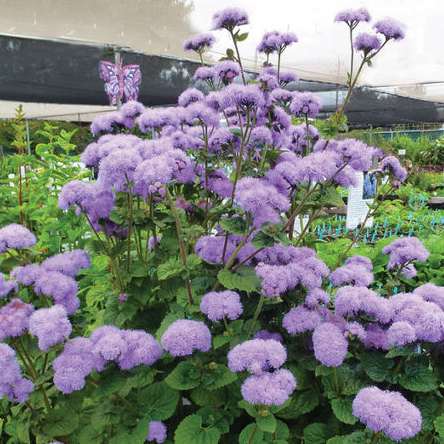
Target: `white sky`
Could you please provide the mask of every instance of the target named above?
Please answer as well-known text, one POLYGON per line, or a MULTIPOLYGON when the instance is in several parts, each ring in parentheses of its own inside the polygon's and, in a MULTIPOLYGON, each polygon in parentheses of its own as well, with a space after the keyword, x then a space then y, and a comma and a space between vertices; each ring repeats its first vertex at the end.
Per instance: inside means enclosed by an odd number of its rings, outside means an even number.
MULTIPOLYGON (((242 7, 249 13, 251 24, 244 27, 250 34, 249 38, 241 44, 241 54, 249 60, 247 67, 258 67, 262 59, 254 63, 257 56, 255 49, 263 33, 270 30, 291 31, 298 35, 300 41, 285 51, 283 58, 284 67, 295 70, 302 78, 320 80, 343 81, 349 64, 348 26, 333 21, 335 14, 342 9, 366 6, 375 20, 391 16, 403 24, 406 32, 406 38, 400 42, 391 42, 374 61, 374 66, 365 68, 360 83, 374 85, 409 85, 428 82, 443 82, 419 88, 399 89, 396 92, 439 100, 444 102, 444 0, 240 0, 0 0, 0 33, 43 38, 59 38, 126 46, 146 53, 188 58, 193 56, 181 50, 183 40, 192 35, 192 28, 198 33, 210 31, 211 17, 218 10, 232 6, 242 7), (184 17, 183 3, 191 5, 193 10, 189 17, 184 17)), ((218 41, 214 49, 218 52, 223 52, 228 42, 223 31, 215 31, 218 41)), ((368 32, 372 27, 362 23, 358 28, 368 32)), ((213 54, 215 60, 219 54, 213 54)))

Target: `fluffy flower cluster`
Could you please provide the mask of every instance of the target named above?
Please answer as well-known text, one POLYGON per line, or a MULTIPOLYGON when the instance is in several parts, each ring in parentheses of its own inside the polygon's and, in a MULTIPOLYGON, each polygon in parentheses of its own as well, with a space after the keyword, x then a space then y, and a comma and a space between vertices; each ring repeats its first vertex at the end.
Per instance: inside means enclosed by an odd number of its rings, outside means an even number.
POLYGON ((35 236, 25 227, 19 224, 14 223, 3 227, 0 230, 0 254, 6 252, 8 248, 14 249, 29 248, 35 246, 37 240, 35 236))
POLYGON ((329 272, 328 268, 322 260, 318 259, 315 251, 305 247, 299 248, 291 246, 285 247, 281 245, 276 245, 278 246, 265 248, 257 258, 262 261, 255 268, 257 276, 262 278, 262 293, 268 297, 274 297, 282 294, 287 291, 291 291, 299 284, 310 289, 321 287, 324 277, 328 276, 329 272), (282 257, 288 258, 282 262, 282 257))
POLYGON ((23 403, 27 401, 30 393, 34 390, 34 384, 29 380, 21 376, 21 372, 19 364, 15 361, 15 351, 8 345, 4 343, 0 343, 0 397, 7 396, 10 401, 23 403))
POLYGON ((18 291, 18 287, 17 283, 11 280, 6 280, 6 278, 4 274, 0 273, 0 299, 5 297, 6 296, 13 290, 16 294, 18 291))
POLYGON ((363 7, 356 10, 351 9, 340 11, 335 17, 335 22, 345 22, 350 25, 352 24, 356 24, 356 22, 368 22, 371 20, 371 16, 366 8, 363 7))
POLYGON ((429 256, 429 252, 423 245, 419 239, 415 237, 404 237, 406 238, 397 239, 382 249, 382 253, 391 255, 390 256, 388 267, 390 270, 396 266, 400 268, 413 261, 425 262, 429 256))
POLYGON ((213 15, 213 23, 212 30, 225 29, 231 31, 237 26, 245 25, 249 23, 247 14, 245 11, 238 8, 227 8, 213 15))
POLYGON ((50 308, 42 308, 34 312, 29 319, 29 331, 38 338, 38 342, 39 348, 43 351, 47 351, 50 347, 67 339, 71 332, 72 328, 65 309, 62 305, 55 305, 50 308))
POLYGON ((161 422, 159 421, 150 421, 148 434, 146 440, 149 441, 155 441, 159 444, 163 443, 166 440, 167 434, 166 426, 161 422))
POLYGON ((200 53, 204 52, 208 47, 208 49, 212 47, 214 43, 215 39, 213 35, 206 33, 207 34, 202 34, 190 39, 186 40, 183 47, 185 51, 194 51, 200 53))
POLYGON ((370 429, 376 432, 382 431, 391 439, 395 441, 414 437, 421 430, 422 422, 421 413, 418 408, 404 398, 400 392, 384 391, 376 387, 367 387, 359 391, 354 400, 352 406, 354 415, 370 429))
POLYGON ((151 365, 161 357, 162 349, 153 336, 141 330, 121 330, 112 326, 102 326, 93 331, 91 338, 77 337, 67 343, 62 353, 53 361, 54 375, 54 383, 57 389, 66 394, 82 389, 85 384, 85 378, 94 370, 101 372, 108 361, 115 361, 122 370, 129 370, 138 365, 151 365))
POLYGON ((24 334, 29 328, 30 317, 34 310, 34 305, 28 304, 17 298, 14 298, 0 309, 0 340, 10 337, 18 337, 24 334))
POLYGON ((264 34, 260 43, 257 48, 259 52, 267 54, 275 53, 279 52, 280 54, 285 48, 298 41, 297 36, 293 33, 289 32, 283 33, 276 31, 272 31, 264 34))
POLYGON ((242 314, 243 310, 239 295, 233 291, 227 290, 220 292, 211 292, 206 294, 202 299, 200 303, 201 310, 213 322, 219 321, 225 317, 231 320, 235 320, 242 314))
POLYGON ((208 328, 203 322, 185 319, 181 319, 174 322, 169 326, 161 338, 162 347, 174 356, 185 356, 193 354, 194 351, 199 350, 206 353, 211 347, 211 334, 208 328))
POLYGON ((339 286, 345 283, 352 283, 357 286, 362 286, 367 287, 371 285, 374 279, 372 271, 373 267, 371 262, 368 258, 361 256, 352 256, 346 260, 344 266, 338 268, 330 274, 330 280, 335 286, 339 286))

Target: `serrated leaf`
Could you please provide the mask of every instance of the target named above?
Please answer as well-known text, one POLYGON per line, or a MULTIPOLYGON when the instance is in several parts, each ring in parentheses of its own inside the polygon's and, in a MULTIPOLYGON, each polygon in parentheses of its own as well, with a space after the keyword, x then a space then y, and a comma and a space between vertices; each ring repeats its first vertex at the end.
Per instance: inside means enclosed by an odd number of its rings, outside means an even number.
POLYGON ((258 426, 258 425, 253 423, 246 426, 241 432, 239 436, 239 444, 262 444, 263 434, 262 430, 258 426))
POLYGON ((444 438, 444 414, 443 414, 439 416, 438 416, 433 423, 436 431, 440 437, 444 438))
POLYGON ((265 432, 273 433, 276 429, 276 427, 277 423, 275 418, 273 415, 269 415, 264 417, 260 415, 256 417, 256 422, 261 430, 265 432))
POLYGON ((343 423, 352 425, 356 423, 358 419, 353 415, 352 410, 352 404, 353 400, 350 398, 343 398, 339 399, 333 399, 331 402, 333 412, 338 419, 343 423))
POLYGON ((201 416, 197 414, 194 414, 187 417, 180 423, 175 432, 175 444, 217 444, 221 435, 218 429, 213 427, 202 427, 202 420, 201 416))
POLYGON ((367 374, 372 380, 380 382, 384 381, 391 372, 394 365, 393 361, 376 352, 369 352, 362 355, 361 362, 364 369, 367 374))
POLYGON ((62 436, 71 434, 78 427, 79 423, 79 419, 77 415, 73 415, 72 412, 62 409, 57 410, 53 410, 48 413, 45 418, 45 421, 42 427, 45 434, 52 436, 62 436))
POLYGON ((227 288, 231 290, 237 290, 249 292, 260 291, 260 279, 256 275, 255 271, 252 267, 244 266, 238 269, 235 273, 225 269, 220 270, 218 274, 218 278, 221 284, 227 288))
POLYGON ((219 223, 222 228, 230 233, 240 236, 245 235, 248 227, 246 221, 241 217, 224 217, 220 219, 219 223))
POLYGON ((179 400, 179 392, 171 388, 164 382, 158 382, 149 386, 140 392, 138 398, 140 404, 144 405, 144 413, 148 415, 153 420, 162 421, 167 419, 173 415, 179 400))
POLYGON ((412 346, 398 347, 394 346, 390 346, 389 349, 388 353, 386 354, 386 358, 392 358, 400 356, 412 356, 416 353, 412 346))
POLYGON ((249 33, 248 32, 244 32, 246 33, 243 33, 237 36, 237 41, 243 41, 248 37, 249 33))
POLYGON ((159 280, 164 280, 170 277, 179 276, 185 269, 185 268, 181 260, 174 258, 169 258, 167 262, 160 264, 157 268, 157 274, 159 280))
POLYGON ((418 392, 426 392, 436 390, 438 385, 436 375, 429 370, 427 365, 429 361, 417 359, 416 360, 408 361, 404 367, 405 374, 401 375, 398 382, 404 387, 410 390, 418 392))
POLYGON ((314 423, 304 428, 303 435, 305 444, 325 444, 325 443, 329 436, 329 429, 327 425, 322 423, 314 423))
POLYGON ((317 406, 319 402, 319 398, 317 392, 313 390, 307 390, 309 391, 297 392, 291 397, 289 406, 277 413, 277 417, 278 416, 284 419, 293 419, 298 417, 313 410, 317 406))
POLYGON ((287 247, 290 243, 288 236, 285 232, 280 232, 280 225, 275 225, 268 223, 261 227, 260 231, 256 233, 251 242, 251 243, 255 248, 259 248, 272 247, 275 243, 279 243, 287 247))
POLYGON ((175 368, 165 379, 165 381, 168 385, 170 387, 177 390, 187 390, 195 388, 200 385, 200 371, 193 365, 189 361, 185 361, 178 364, 175 368), (196 377, 192 377, 194 373, 198 372, 196 377))
POLYGON ((209 390, 216 390, 237 380, 237 374, 232 372, 229 368, 221 364, 217 364, 216 368, 208 371, 210 372, 207 374, 211 376, 210 382, 204 385, 209 390))

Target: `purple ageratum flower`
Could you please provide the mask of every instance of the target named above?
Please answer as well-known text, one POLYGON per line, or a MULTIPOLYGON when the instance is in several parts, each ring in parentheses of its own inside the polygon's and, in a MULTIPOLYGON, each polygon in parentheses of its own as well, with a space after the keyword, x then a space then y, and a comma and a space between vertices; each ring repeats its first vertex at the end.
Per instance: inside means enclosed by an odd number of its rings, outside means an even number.
POLYGON ((28 304, 17 298, 14 298, 7 304, 0 309, 0 339, 2 342, 5 338, 12 337, 19 337, 27 331, 29 327, 29 320, 31 315, 34 310, 34 305, 28 304))
POLYGON ((239 295, 233 291, 227 290, 220 292, 211 292, 206 294, 202 299, 200 303, 201 310, 213 322, 219 321, 225 317, 231 320, 235 320, 242 314, 243 310, 239 295))
POLYGON ((18 283, 24 285, 28 286, 33 284, 42 273, 39 266, 35 264, 27 265, 23 267, 15 267, 9 274, 10 277, 17 280, 18 283))
POLYGON ((351 167, 357 171, 365 171, 369 170, 372 164, 372 160, 374 153, 374 148, 367 145, 363 142, 356 139, 349 138, 340 141, 333 145, 332 149, 337 152, 343 155, 346 160, 351 167))
POLYGON ((42 262, 41 267, 44 271, 57 271, 62 273, 68 276, 74 277, 78 273, 80 269, 85 269, 89 268, 91 261, 89 253, 81 249, 77 249, 72 251, 55 255, 49 258, 42 262))
POLYGON ((390 345, 401 347, 416 340, 416 333, 414 327, 406 321, 399 321, 393 323, 389 328, 387 333, 388 337, 388 341, 390 345))
POLYGON ((377 33, 383 34, 387 41, 391 39, 397 40, 401 40, 405 37, 405 33, 401 26, 398 22, 391 18, 386 18, 375 23, 373 27, 377 33))
POLYGON ((253 339, 269 340, 270 339, 280 342, 284 341, 282 337, 279 333, 275 332, 270 332, 266 330, 259 330, 253 337, 253 339))
POLYGON ((401 182, 404 182, 407 177, 407 173, 406 169, 402 167, 399 161, 396 157, 392 156, 388 156, 383 158, 379 166, 379 170, 383 172, 391 173, 397 179, 401 182))
POLYGON ((162 347, 174 356, 185 356, 193 354, 196 349, 206 353, 211 347, 211 334, 208 328, 203 322, 191 320, 182 319, 174 322, 169 326, 161 338, 162 347))
POLYGON ((56 271, 49 271, 41 274, 36 281, 34 285, 34 291, 38 294, 43 294, 52 297, 56 303, 64 306, 69 315, 76 312, 79 307, 80 303, 77 297, 78 287, 77 281, 71 277, 56 271))
POLYGON ((132 129, 134 125, 134 119, 123 114, 119 111, 112 112, 103 115, 99 115, 94 118, 90 127, 90 131, 94 136, 102 132, 109 132, 113 131, 113 127, 120 128, 132 129))
POLYGON ((211 107, 208 104, 200 102, 195 102, 186 107, 186 115, 184 119, 189 125, 193 125, 197 123, 203 126, 212 127, 216 128, 220 126, 220 118, 218 113, 211 107))
POLYGON ((67 210, 72 206, 77 206, 79 216, 83 210, 86 212, 93 224, 98 224, 99 219, 109 219, 109 214, 114 208, 115 196, 112 190, 99 183, 87 183, 77 180, 72 180, 63 186, 58 199, 58 205, 63 210, 67 210))
POLYGON ((377 323, 372 323, 367 326, 366 331, 366 336, 364 341, 363 341, 365 348, 372 348, 385 350, 389 350, 389 344, 388 339, 387 330, 383 328, 377 323))
POLYGON ((347 353, 348 343, 347 339, 344 336, 340 328, 335 325, 328 323, 324 323, 315 328, 312 339, 315 357, 325 366, 332 367, 340 366, 342 364, 347 353))
POLYGON ((436 304, 444 311, 444 287, 437 286, 431 283, 427 283, 416 288, 413 292, 413 294, 420 296, 423 300, 428 302, 432 302, 436 304))
POLYGON ((406 238, 397 239, 382 249, 382 254, 390 254, 390 260, 389 258, 388 268, 391 269, 396 266, 399 268, 405 265, 406 263, 414 261, 425 262, 430 254, 417 237, 404 237, 406 238))
POLYGON ((228 179, 222 168, 214 171, 209 172, 207 176, 207 183, 205 182, 205 178, 201 177, 199 184, 204 188, 215 193, 221 197, 227 198, 231 197, 233 186, 232 182, 228 179))
POLYGON ((287 266, 277 266, 269 265, 261 262, 255 267, 256 275, 262 279, 261 285, 262 293, 264 296, 272 298, 280 295, 294 288, 299 281, 298 276, 295 276, 287 266))
MULTIPOLYGON (((148 248, 150 252, 154 250, 154 237, 152 236, 151 235, 148 241, 148 248)), ((157 242, 157 244, 159 244, 162 238, 162 237, 158 235, 156 238, 157 242)))
POLYGON ((326 305, 330 302, 331 298, 330 294, 323 290, 319 288, 313 288, 308 291, 305 301, 305 305, 310 308, 316 307, 320 304, 324 304, 326 305))
POLYGON ((231 32, 237 26, 241 26, 249 23, 247 12, 243 10, 238 8, 227 8, 213 15, 213 23, 212 28, 213 30, 226 29, 231 32))
POLYGON ((120 109, 120 113, 126 117, 133 117, 138 115, 142 113, 145 109, 144 105, 141 103, 134 100, 124 103, 120 109))
POLYGON ((178 99, 178 104, 183 107, 186 107, 192 103, 205 100, 205 97, 203 93, 199 90, 193 87, 191 87, 182 92, 178 99))
POLYGON ((373 266, 372 261, 368 258, 364 256, 358 255, 348 257, 343 265, 349 265, 353 264, 360 265, 367 269, 370 272, 374 271, 373 270, 373 266))
POLYGON ((299 78, 296 73, 289 71, 279 72, 279 83, 284 86, 292 82, 296 82, 299 81, 299 78))
POLYGON ((259 339, 252 339, 237 345, 227 354, 228 362, 228 366, 232 372, 238 372, 246 370, 255 375, 259 375, 268 370, 280 368, 286 360, 287 354, 283 345, 279 342, 272 339, 265 340, 259 339))
POLYGON ((375 432, 383 431, 391 440, 398 441, 415 436, 421 429, 422 421, 421 413, 418 408, 404 398, 400 392, 383 391, 374 386, 361 389, 356 396, 352 404, 353 414, 371 430, 375 432))
POLYGON ((248 109, 254 109, 263 107, 265 104, 265 100, 262 90, 256 85, 247 85, 231 84, 219 92, 220 107, 223 109, 234 107, 238 107, 244 112, 248 109))
POLYGON ((442 341, 444 330, 443 331, 444 321, 444 312, 434 303, 425 301, 418 295, 403 293, 398 293, 390 298, 389 301, 393 310, 392 321, 404 321, 410 323, 415 330, 415 333, 418 340, 423 340, 429 342, 437 342, 442 341))
POLYGON ((90 340, 92 342, 93 346, 92 350, 94 354, 100 357, 103 361, 103 365, 108 361, 115 360, 122 354, 126 352, 127 348, 126 341, 122 338, 121 330, 114 326, 109 325, 105 325, 94 330, 91 335, 90 340))
POLYGON ((207 80, 212 79, 216 77, 216 73, 213 67, 202 66, 204 67, 199 67, 196 71, 193 77, 196 80, 207 80))
POLYGON ((154 130, 159 130, 165 126, 170 125, 175 127, 179 127, 179 120, 177 115, 177 111, 173 108, 158 109, 148 108, 139 116, 138 121, 139 129, 144 133, 154 130))
MULTIPOLYGON (((201 236, 196 243, 195 248, 195 252, 204 260, 211 263, 220 263, 222 260, 223 250, 225 242, 225 236, 201 236)), ((227 243, 225 257, 225 261, 226 263, 236 249, 232 242, 228 241, 227 243)))
POLYGON ((43 308, 36 311, 32 314, 29 320, 29 331, 38 338, 38 343, 39 347, 42 351, 46 351, 55 344, 60 343, 67 339, 71 333, 72 328, 65 309, 62 305, 55 305, 50 308, 43 308))
MULTIPOLYGON (((15 281, 11 280, 7 281, 4 274, 0 273, 0 299, 5 297, 6 296, 13 290, 16 294, 18 291, 18 285, 15 281)), ((10 276, 13 277, 15 276, 10 276)))
POLYGON ((19 364, 15 361, 15 351, 8 345, 4 343, 0 343, 0 397, 7 396, 11 402, 20 402, 22 403, 27 401, 30 393, 34 390, 34 386, 32 382, 24 378, 22 378, 19 364))
POLYGON ((129 370, 136 366, 143 364, 144 365, 149 366, 153 364, 162 356, 163 351, 157 340, 152 335, 140 330, 121 330, 121 335, 126 343, 126 349, 120 355, 117 360, 119 367, 123 370, 129 370))
POLYGON ((95 354, 93 350, 94 345, 90 339, 82 337, 76 337, 65 344, 63 352, 54 360, 52 364, 55 372, 53 380, 54 384, 58 390, 65 394, 68 394, 83 388, 85 384, 85 379, 93 370, 102 371, 104 365, 103 358, 95 354))
POLYGON ((261 53, 269 54, 278 52, 282 43, 281 33, 277 31, 269 31, 271 32, 266 32, 263 36, 261 41, 257 47, 257 51, 261 53))
POLYGON ((357 322, 349 322, 346 327, 346 331, 350 334, 354 336, 355 336, 362 341, 364 341, 366 337, 366 333, 365 329, 362 325, 357 322))
POLYGON ((208 48, 208 49, 212 47, 215 41, 215 37, 211 34, 205 33, 192 38, 185 41, 183 48, 186 51, 194 51, 201 54, 208 48))
POLYGON ((281 195, 274 186, 259 178, 245 177, 238 182, 234 197, 236 202, 243 210, 252 214, 255 227, 259 227, 268 222, 275 223, 280 222, 280 212, 288 210, 290 204, 287 196, 281 195))
POLYGON ((355 25, 354 27, 360 22, 368 22, 372 19, 370 15, 366 8, 363 7, 356 10, 350 9, 344 10, 339 12, 335 17, 335 22, 345 22, 350 25, 355 25))
POLYGON ((374 279, 373 273, 363 266, 359 264, 355 263, 350 263, 342 266, 333 271, 330 275, 330 280, 335 286, 339 286, 345 283, 352 283, 357 286, 369 287, 373 283, 374 279))
POLYGON ((297 383, 293 375, 289 370, 284 369, 280 369, 272 373, 266 372, 260 375, 253 375, 247 378, 242 385, 241 391, 244 399, 251 404, 274 405, 282 405, 290 396, 296 387, 297 383))
POLYGON ((362 51, 365 57, 366 56, 373 51, 375 52, 381 48, 381 42, 378 37, 378 36, 367 33, 359 33, 354 40, 353 45, 356 51, 362 51))
POLYGON ((316 310, 312 311, 302 306, 298 306, 293 308, 284 316, 282 324, 287 331, 289 333, 293 335, 304 332, 308 331, 312 331, 321 324, 321 318, 320 314, 316 310))
POLYGON ((290 105, 290 111, 292 115, 298 116, 307 116, 312 118, 316 117, 319 111, 322 107, 322 101, 318 96, 313 93, 309 92, 301 92, 295 91, 293 99, 290 105))
POLYGON ((222 80, 226 84, 230 84, 235 78, 241 74, 241 70, 240 65, 236 62, 230 60, 226 60, 216 63, 213 67, 215 71, 217 77, 222 80))
POLYGON ((284 32, 286 33, 282 33, 281 37, 282 43, 283 46, 287 47, 294 43, 298 42, 298 38, 296 34, 291 32, 284 32))
POLYGON ((27 228, 19 224, 12 223, 0 229, 0 253, 6 252, 8 248, 14 249, 29 248, 34 246, 37 242, 35 235, 30 232, 27 228))
POLYGON ((133 148, 132 149, 122 150, 116 150, 112 152, 104 159, 100 163, 99 180, 102 185, 107 188, 113 187, 116 192, 128 191, 127 183, 134 181, 134 173, 138 165, 140 165, 143 160, 137 149, 133 148))
POLYGON ((161 422, 159 421, 150 421, 148 435, 146 439, 148 441, 155 441, 159 444, 163 443, 166 440, 167 434, 166 426, 161 422))

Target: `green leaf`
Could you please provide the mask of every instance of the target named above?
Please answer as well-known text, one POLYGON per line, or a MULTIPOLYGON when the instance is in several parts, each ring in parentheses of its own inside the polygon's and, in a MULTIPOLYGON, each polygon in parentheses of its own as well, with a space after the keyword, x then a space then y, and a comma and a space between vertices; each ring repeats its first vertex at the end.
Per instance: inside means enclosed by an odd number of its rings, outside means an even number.
POLYGON ((144 405, 144 413, 148 414, 152 420, 162 421, 167 419, 172 416, 175 411, 179 398, 179 393, 175 390, 169 387, 164 381, 152 384, 140 392, 138 398, 140 404, 144 405))
POLYGON ((436 390, 438 386, 436 375, 429 370, 428 365, 428 359, 416 359, 407 362, 404 369, 406 374, 400 376, 399 381, 401 385, 409 390, 420 392, 426 392, 436 390))
POLYGON ((249 33, 247 32, 241 34, 236 37, 237 41, 243 41, 248 37, 249 33))
POLYGON ((252 239, 251 243, 254 247, 259 248, 272 247, 276 243, 280 243, 285 246, 288 246, 290 243, 288 236, 285 232, 280 232, 280 225, 275 225, 268 223, 263 225, 261 229, 252 239))
POLYGON ((416 353, 412 346, 398 347, 394 346, 390 346, 389 349, 388 353, 386 354, 386 358, 392 358, 400 356, 412 356, 416 353))
POLYGON ((225 269, 220 270, 218 274, 218 278, 221 284, 228 289, 233 290, 238 290, 248 292, 260 292, 260 279, 256 275, 254 268, 246 266, 242 266, 234 273, 225 269))
POLYGON ((242 431, 239 436, 239 444, 262 444, 263 434, 262 430, 259 428, 257 424, 252 423, 245 427, 242 431))
POLYGON ((79 419, 77 415, 73 415, 72 412, 64 409, 60 409, 58 410, 53 410, 48 413, 45 418, 45 421, 42 427, 45 434, 52 436, 61 436, 68 435, 75 431, 79 424, 79 419))
POLYGON ((293 419, 298 417, 313 410, 317 406, 319 402, 319 397, 316 391, 312 390, 306 390, 308 391, 298 392, 290 398, 290 402, 289 406, 277 413, 277 417, 278 416, 284 419, 293 419))
POLYGON ((314 423, 304 428, 303 435, 305 444, 325 444, 325 443, 329 436, 328 425, 321 423, 314 423))
POLYGON ((217 364, 217 367, 214 369, 209 369, 209 366, 206 366, 206 371, 205 376, 208 376, 205 386, 208 390, 216 390, 237 380, 237 374, 232 372, 229 368, 221 364, 217 364))
POLYGON ((81 428, 77 436, 78 440, 83 444, 100 444, 104 441, 103 440, 102 432, 98 432, 91 424, 87 424, 87 425, 81 427, 81 428))
POLYGON ((340 399, 333 399, 331 402, 332 410, 335 415, 341 422, 352 425, 356 423, 358 419, 353 415, 352 410, 352 406, 353 398, 342 398, 340 399))
POLYGON ((434 424, 436 432, 437 432, 440 437, 444 438, 444 414, 441 414, 441 415, 437 417, 433 424, 434 424))
POLYGON ((180 423, 175 432, 175 444, 217 444, 221 435, 218 429, 213 427, 207 428, 202 427, 202 420, 201 416, 197 414, 194 414, 187 417, 180 423))
POLYGON ((317 203, 321 206, 330 206, 334 207, 343 206, 344 202, 342 198, 336 188, 337 187, 329 187, 324 189, 316 195, 317 199, 317 203))
POLYGON ((256 417, 256 421, 260 429, 265 432, 273 433, 276 429, 277 422, 276 421, 275 417, 271 414, 267 415, 269 416, 260 416, 260 415, 256 417))
POLYGON ((219 223, 222 228, 230 233, 240 236, 245 235, 248 227, 246 221, 241 217, 224 217, 220 219, 219 223))
POLYGON ((384 381, 391 372, 394 366, 394 362, 390 359, 388 359, 379 353, 375 352, 369 352, 362 355, 361 362, 366 373, 372 380, 380 382, 384 381))
POLYGON ((158 266, 157 270, 158 280, 164 280, 170 277, 175 276, 179 276, 185 269, 185 268, 181 260, 171 257, 168 261, 158 266))
POLYGON ((165 381, 168 385, 170 387, 177 390, 187 390, 198 387, 200 384, 200 378, 201 374, 199 369, 188 361, 185 361, 178 364, 174 370, 166 377, 165 381))

